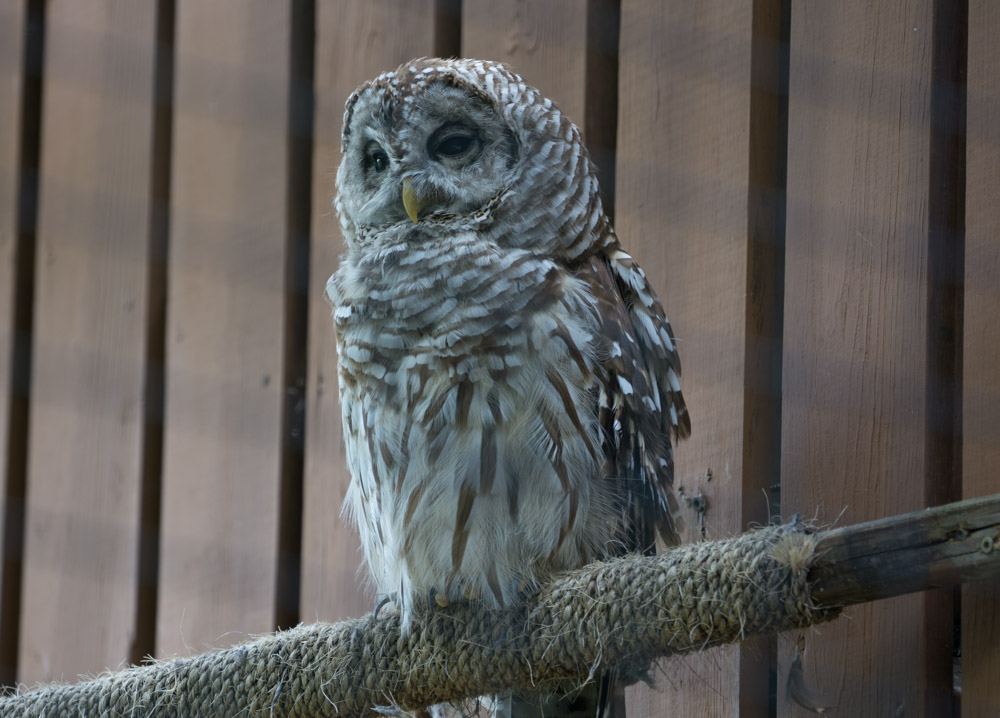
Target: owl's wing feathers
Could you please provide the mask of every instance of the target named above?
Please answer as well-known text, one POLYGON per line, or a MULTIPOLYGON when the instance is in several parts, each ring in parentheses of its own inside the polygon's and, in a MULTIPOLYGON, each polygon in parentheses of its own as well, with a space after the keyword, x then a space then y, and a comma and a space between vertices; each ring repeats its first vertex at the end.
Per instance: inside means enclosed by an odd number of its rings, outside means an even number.
POLYGON ((690 419, 679 387, 680 365, 671 328, 660 303, 641 269, 627 253, 616 243, 592 257, 580 276, 590 283, 602 318, 602 342, 599 353, 603 371, 598 396, 598 414, 604 431, 605 451, 610 467, 610 474, 623 484, 620 492, 625 549, 651 551, 657 529, 668 545, 678 543, 677 525, 678 505, 672 489, 673 475, 672 444, 690 433, 690 419))

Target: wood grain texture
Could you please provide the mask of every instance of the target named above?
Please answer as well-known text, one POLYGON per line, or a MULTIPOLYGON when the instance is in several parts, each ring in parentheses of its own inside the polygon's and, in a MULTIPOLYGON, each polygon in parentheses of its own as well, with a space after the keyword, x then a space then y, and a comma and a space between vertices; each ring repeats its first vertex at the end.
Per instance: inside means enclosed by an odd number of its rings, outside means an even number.
POLYGON ((15 679, 17 616, 20 587, 20 533, 7 524, 12 518, 8 511, 8 496, 10 485, 10 437, 14 389, 13 358, 16 321, 14 316, 19 212, 20 157, 19 144, 21 133, 24 40, 26 10, 24 1, 6 3, 0 6, 0 551, 0 648, 0 683, 10 683, 15 679))
POLYGON ((0 9, 0 516, 3 516, 6 481, 8 428, 14 323, 13 309, 14 295, 14 277, 18 228, 19 150, 21 111, 23 44, 25 9, 23 2, 4 4, 0 9))
POLYGON ((25 558, 23 574, 19 677, 22 682, 63 679, 118 666, 130 656, 136 611, 148 258, 156 12, 152 4, 79 3, 56 0, 49 3, 45 46, 41 176, 37 244, 25 558))
MULTIPOLYGON (((1000 49, 995 41, 1000 29, 1000 7, 988 0, 973 0, 969 5, 967 101, 966 261, 965 266, 964 327, 962 495, 969 498, 1000 491, 1000 371, 996 358, 1000 355, 1000 209, 997 205, 997 179, 1000 175, 1000 49)), ((1000 698, 1000 580, 962 587, 962 687, 961 706, 963 718, 983 718, 996 715, 1000 698)))
MULTIPOLYGON (((0 9, 0 457, 7 457, 6 448, 10 399, 11 355, 13 343, 13 304, 15 257, 18 215, 19 153, 21 110, 23 38, 25 17, 23 2, 5 3, 0 9)), ((3 512, 6 461, 0 461, 0 516, 3 512)))
MULTIPOLYGON (((935 480, 925 448, 929 429, 927 413, 928 339, 928 228, 933 3, 894 1, 875 4, 853 1, 833 4, 797 3, 792 4, 782 446, 782 514, 815 517, 821 522, 854 523, 922 508, 935 480)), ((949 700, 950 676, 940 672, 930 643, 951 633, 951 617, 928 610, 933 598, 927 593, 860 606, 819 632, 800 632, 780 640, 778 716, 812 715, 786 698, 783 684, 797 647, 803 650, 804 680, 842 715, 944 715, 940 700, 949 700)))
POLYGON ((531 3, 514 0, 464 0, 462 7, 462 56, 505 62, 548 97, 557 102, 562 110, 582 128, 586 101, 587 2, 576 0, 555 0, 543 3, 531 3))
POLYGON ((856 525, 829 530, 819 534, 815 550, 816 562, 809 570, 810 598, 820 607, 834 607, 852 605, 931 588, 949 587, 966 582, 971 583, 1000 575, 1000 492, 989 496, 961 501, 856 525))
POLYGON ((615 143, 617 78, 617 51, 619 32, 619 0, 549 0, 540 4, 519 0, 465 0, 462 5, 462 56, 506 62, 529 83, 555 102, 580 127, 592 159, 597 164, 602 199, 611 215, 614 202, 615 143))
POLYGON ((175 92, 166 353, 167 360, 160 574, 156 646, 160 656, 184 653, 274 628, 281 476, 285 254, 287 244, 288 102, 290 86, 290 8, 283 3, 217 0, 177 4, 175 92))
MULTIPOLYGON (((750 368, 747 357, 748 316, 762 297, 748 288, 752 272, 751 234, 748 230, 751 166, 751 80, 753 17, 751 4, 662 2, 627 0, 622 4, 617 162, 617 229, 623 243, 638 258, 659 293, 676 332, 683 368, 682 385, 692 417, 692 436, 678 447, 675 487, 687 499, 685 541, 728 536, 742 531, 750 520, 767 521, 767 490, 773 477, 762 472, 766 462, 745 466, 748 450, 747 371, 767 371, 767 366, 750 368), (704 514, 693 510, 699 499, 705 502, 704 514)), ((658 693, 640 686, 631 690, 630 709, 634 715, 767 715, 767 646, 764 642, 666 661, 657 677, 658 693)), ((763 268, 755 280, 767 284, 773 281, 763 268)))
POLYGON ((433 0, 414 2, 407 0, 354 0, 342 4, 317 3, 316 48, 316 107, 313 196, 308 400, 302 554, 303 564, 301 615, 303 621, 343 619, 370 611, 374 595, 364 588, 370 585, 361 561, 359 537, 339 513, 350 480, 343 445, 338 387, 335 338, 329 302, 324 297, 326 281, 335 270, 342 247, 338 221, 332 206, 336 171, 340 161, 340 135, 344 104, 350 93, 363 82, 416 57, 435 55, 441 38, 440 23, 433 0))

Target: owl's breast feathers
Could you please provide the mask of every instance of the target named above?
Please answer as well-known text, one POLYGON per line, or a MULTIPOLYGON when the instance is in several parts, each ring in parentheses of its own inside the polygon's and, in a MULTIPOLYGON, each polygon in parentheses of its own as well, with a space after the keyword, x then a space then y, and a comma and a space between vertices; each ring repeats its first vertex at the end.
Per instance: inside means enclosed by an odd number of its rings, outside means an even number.
MULTIPOLYGON (((568 274, 554 262, 523 250, 501 250, 494 244, 469 232, 452 236, 449 241, 417 242, 403 234, 402 241, 384 246, 379 252, 349 253, 328 285, 328 295, 335 306, 334 319, 341 350, 341 378, 349 387, 356 385, 355 371, 366 373, 366 382, 383 373, 390 374, 411 363, 442 363, 458 376, 485 370, 496 382, 506 379, 511 369, 521 365, 518 356, 529 337, 530 318, 546 314, 557 303, 566 300, 568 274)), ((400 399, 396 392, 406 388, 398 383, 375 384, 387 392, 386 400, 400 399)), ((588 322, 597 322, 594 307, 586 307, 585 298, 577 298, 574 310, 591 314, 588 322)))
POLYGON ((551 259, 522 250, 503 250, 476 235, 454 235, 449 242, 409 243, 403 251, 390 247, 379 253, 348 253, 327 289, 335 305, 345 442, 353 479, 346 505, 358 523, 369 563, 383 591, 400 593, 405 619, 419 598, 432 591, 453 601, 468 593, 502 606, 552 571, 575 567, 608 552, 607 544, 613 540, 614 502, 609 486, 599 481, 606 471, 606 456, 596 409, 600 318, 588 285, 551 259))
POLYGON ((649 548, 655 526, 671 540, 671 438, 686 435, 690 425, 678 386, 679 367, 670 328, 640 269, 611 237, 605 248, 572 265, 524 250, 504 249, 472 233, 452 236, 449 241, 387 243, 377 252, 349 252, 328 284, 337 329, 341 395, 348 460, 354 477, 345 505, 358 524, 369 565, 383 591, 400 593, 405 618, 428 590, 454 599, 473 594, 501 606, 548 574, 628 549, 649 548))

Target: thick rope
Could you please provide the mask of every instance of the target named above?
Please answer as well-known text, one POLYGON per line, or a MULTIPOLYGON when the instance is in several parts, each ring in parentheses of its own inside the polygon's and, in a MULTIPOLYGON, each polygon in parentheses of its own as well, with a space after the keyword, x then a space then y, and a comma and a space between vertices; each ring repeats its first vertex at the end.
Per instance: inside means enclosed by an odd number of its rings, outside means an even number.
POLYGON ((681 546, 656 557, 631 557, 593 565, 560 577, 518 608, 494 612, 472 603, 435 610, 417 618, 410 634, 400 635, 398 617, 387 608, 379 617, 299 627, 210 654, 158 662, 73 685, 51 685, 0 700, 0 716, 92 717, 186 716, 368 716, 375 706, 397 706, 409 710, 512 688, 520 691, 569 689, 612 666, 637 675, 656 657, 688 652, 761 634, 810 625, 835 617, 839 610, 819 609, 811 603, 806 576, 814 557, 816 537, 801 525, 772 526, 730 539, 681 546))

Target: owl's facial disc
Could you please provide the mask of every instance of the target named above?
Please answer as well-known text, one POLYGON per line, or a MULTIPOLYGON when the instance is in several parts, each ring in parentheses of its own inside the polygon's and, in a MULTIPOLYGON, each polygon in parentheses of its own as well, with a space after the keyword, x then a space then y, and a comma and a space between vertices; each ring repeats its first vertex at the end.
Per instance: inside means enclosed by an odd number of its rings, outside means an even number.
POLYGON ((513 183, 519 152, 518 140, 494 106, 467 88, 444 82, 434 82, 414 93, 402 107, 397 96, 372 88, 361 92, 354 106, 338 178, 342 210, 352 225, 379 228, 401 223, 411 224, 428 217, 462 217, 479 210, 513 183))

